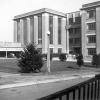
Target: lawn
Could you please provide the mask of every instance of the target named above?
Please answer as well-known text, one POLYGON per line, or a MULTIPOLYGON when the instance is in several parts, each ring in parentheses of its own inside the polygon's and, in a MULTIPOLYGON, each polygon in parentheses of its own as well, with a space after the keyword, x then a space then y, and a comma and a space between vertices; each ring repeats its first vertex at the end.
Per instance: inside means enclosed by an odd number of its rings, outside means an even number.
MULTIPOLYGON (((50 65, 51 71, 51 72, 60 71, 65 71, 70 69, 71 70, 79 68, 78 67, 76 64, 76 62, 67 62, 55 61, 51 61, 51 67, 50 65)), ((19 67, 17 65, 17 60, 15 59, 0 59, 0 71, 10 72, 14 73, 18 73, 19 67)), ((43 67, 42 67, 41 71, 44 72, 47 70, 47 66, 46 68, 47 63, 45 62, 43 67)))

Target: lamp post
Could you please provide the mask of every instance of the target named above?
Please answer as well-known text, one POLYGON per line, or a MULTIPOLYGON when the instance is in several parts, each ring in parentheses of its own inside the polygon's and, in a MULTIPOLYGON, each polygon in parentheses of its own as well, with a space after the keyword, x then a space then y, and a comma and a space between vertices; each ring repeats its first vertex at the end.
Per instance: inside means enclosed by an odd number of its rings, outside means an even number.
POLYGON ((50 50, 49 46, 50 40, 50 32, 48 30, 47 35, 47 42, 48 40, 47 45, 47 68, 49 74, 50 72, 50 50))

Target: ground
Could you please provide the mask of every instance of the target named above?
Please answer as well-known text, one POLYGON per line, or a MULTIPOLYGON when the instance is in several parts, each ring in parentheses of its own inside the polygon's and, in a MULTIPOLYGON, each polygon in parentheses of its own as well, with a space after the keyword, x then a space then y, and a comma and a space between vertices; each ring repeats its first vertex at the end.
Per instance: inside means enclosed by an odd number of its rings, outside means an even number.
POLYGON ((17 61, 15 60, 1 60, 0 63, 0 77, 1 75, 0 82, 0 99, 3 100, 36 100, 36 99, 41 97, 46 96, 54 92, 56 92, 63 89, 84 81, 91 78, 92 77, 94 77, 94 75, 100 73, 100 69, 98 68, 91 68, 87 66, 88 67, 81 66, 83 67, 79 68, 78 67, 75 62, 61 62, 55 61, 57 62, 51 62, 51 72, 50 74, 46 73, 46 63, 45 63, 41 73, 22 74, 19 74, 18 70, 17 61))

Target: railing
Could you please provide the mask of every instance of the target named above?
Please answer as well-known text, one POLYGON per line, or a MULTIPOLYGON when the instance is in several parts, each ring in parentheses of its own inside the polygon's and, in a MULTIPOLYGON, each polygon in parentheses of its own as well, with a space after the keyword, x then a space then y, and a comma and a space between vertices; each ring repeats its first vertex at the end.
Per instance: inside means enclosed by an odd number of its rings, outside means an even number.
POLYGON ((45 97, 38 99, 39 100, 100 100, 100 75, 96 75, 95 77, 84 82, 78 84, 66 89, 55 93, 45 97))

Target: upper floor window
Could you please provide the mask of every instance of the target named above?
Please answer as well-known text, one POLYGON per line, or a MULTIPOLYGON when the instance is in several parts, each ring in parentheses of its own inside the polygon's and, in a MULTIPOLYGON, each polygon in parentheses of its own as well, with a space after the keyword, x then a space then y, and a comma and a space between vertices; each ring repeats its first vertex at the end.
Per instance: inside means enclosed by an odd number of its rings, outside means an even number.
POLYGON ((61 44, 61 18, 58 18, 58 44, 61 44))
POLYGON ((69 31, 69 35, 72 34, 73 34, 73 28, 70 28, 69 31))
POLYGON ((50 44, 53 44, 53 16, 51 14, 49 17, 49 24, 50 36, 50 44))
POLYGON ((95 18, 95 10, 89 10, 91 11, 87 11, 88 15, 88 18, 93 19, 91 18, 95 18))
POLYGON ((88 48, 88 55, 92 55, 96 54, 96 48, 88 48))
POLYGON ((69 25, 73 24, 73 18, 69 18, 69 25))
POLYGON ((75 28, 75 34, 81 34, 81 28, 75 28))
POLYGON ((81 17, 75 17, 75 23, 80 24, 81 22, 81 17))
POLYGON ((96 28, 96 23, 95 22, 93 23, 89 23, 87 24, 88 28, 88 30, 95 30, 96 28))
POLYGON ((88 36, 88 43, 96 43, 96 36, 95 35, 92 35, 88 36))

